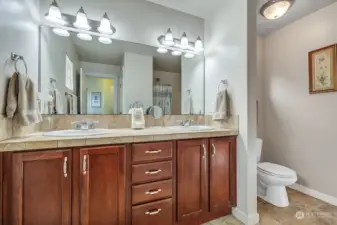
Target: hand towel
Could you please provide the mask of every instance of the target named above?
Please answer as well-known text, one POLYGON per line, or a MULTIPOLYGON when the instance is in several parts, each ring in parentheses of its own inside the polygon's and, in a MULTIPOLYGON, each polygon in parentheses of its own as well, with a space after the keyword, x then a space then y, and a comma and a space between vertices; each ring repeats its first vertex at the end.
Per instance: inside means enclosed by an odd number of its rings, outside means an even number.
POLYGON ((73 99, 72 95, 68 94, 66 94, 67 104, 67 114, 74 114, 72 113, 73 111, 73 99))
POLYGON ((42 117, 37 107, 36 91, 34 83, 27 75, 22 74, 15 72, 11 77, 7 92, 7 97, 6 114, 8 118, 14 118, 18 124, 25 126, 41 122, 42 121, 42 117))
POLYGON ((215 111, 213 115, 213 120, 228 120, 230 116, 229 107, 229 96, 227 90, 228 89, 224 89, 226 90, 218 91, 216 99, 215 111))
POLYGON ((64 114, 64 99, 61 93, 56 89, 52 89, 50 92, 50 94, 53 98, 53 114, 64 114))
POLYGON ((73 95, 72 96, 72 114, 76 114, 74 115, 78 114, 77 103, 77 96, 73 95))

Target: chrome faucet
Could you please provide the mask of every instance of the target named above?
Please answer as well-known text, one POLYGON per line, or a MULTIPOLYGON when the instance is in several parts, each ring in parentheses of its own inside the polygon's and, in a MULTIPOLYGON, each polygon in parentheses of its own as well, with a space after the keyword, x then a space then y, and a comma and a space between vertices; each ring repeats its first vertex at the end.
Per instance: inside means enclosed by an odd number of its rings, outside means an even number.
POLYGON ((192 120, 182 120, 180 123, 181 127, 182 126, 188 127, 191 126, 194 121, 192 120))
POLYGON ((74 124, 74 128, 77 130, 86 130, 93 129, 95 128, 95 124, 97 124, 100 122, 96 121, 91 121, 83 120, 81 121, 77 121, 70 123, 73 124, 74 124))

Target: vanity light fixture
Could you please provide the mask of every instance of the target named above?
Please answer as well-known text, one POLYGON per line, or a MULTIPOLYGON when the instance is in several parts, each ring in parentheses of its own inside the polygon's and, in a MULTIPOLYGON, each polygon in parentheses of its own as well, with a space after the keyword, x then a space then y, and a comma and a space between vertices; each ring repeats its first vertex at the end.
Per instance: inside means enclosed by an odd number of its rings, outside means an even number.
POLYGON ((169 28, 166 33, 164 39, 163 44, 166 46, 172 46, 174 45, 174 41, 173 34, 170 28, 169 28))
POLYGON ((196 51, 199 52, 200 52, 204 51, 203 42, 202 42, 200 37, 198 37, 195 43, 195 47, 194 45, 196 51))
POLYGON ((85 33, 78 33, 77 36, 79 39, 86 41, 91 41, 92 40, 92 36, 85 33))
POLYGON ((89 24, 88 25, 88 21, 86 13, 84 11, 83 7, 81 7, 77 14, 75 23, 73 25, 77 28, 85 30, 90 30, 91 28, 89 24))
POLYGON ((111 26, 111 23, 108 17, 107 13, 105 13, 101 20, 100 25, 97 30, 101 33, 110 35, 114 33, 115 31, 114 27, 112 30, 111 26))
POLYGON ((186 33, 184 32, 181 39, 180 43, 180 47, 183 49, 187 49, 189 47, 189 43, 186 33))
POLYGON ((104 44, 111 44, 112 42, 113 41, 109 38, 104 37, 100 37, 98 38, 99 42, 100 42, 104 44))
POLYGON ((53 32, 58 35, 61 36, 66 37, 70 36, 70 35, 69 31, 65 30, 66 29, 57 28, 53 28, 53 32))
POLYGON ((160 53, 164 54, 168 52, 168 49, 167 49, 163 47, 159 47, 157 50, 158 53, 160 53))
POLYGON ((59 24, 60 25, 64 25, 65 23, 65 21, 63 20, 61 11, 56 1, 57 0, 54 0, 51 4, 49 8, 49 10, 47 14, 45 15, 45 19, 53 23, 59 24))
POLYGON ((277 19, 285 15, 295 2, 295 0, 269 0, 262 6, 260 10, 260 14, 266 18, 266 19, 271 20, 277 19))
POLYGON ((195 57, 196 56, 192 53, 185 53, 184 56, 185 58, 189 58, 190 59, 195 57))
POLYGON ((178 56, 182 55, 182 52, 177 50, 173 51, 171 54, 174 56, 178 56))

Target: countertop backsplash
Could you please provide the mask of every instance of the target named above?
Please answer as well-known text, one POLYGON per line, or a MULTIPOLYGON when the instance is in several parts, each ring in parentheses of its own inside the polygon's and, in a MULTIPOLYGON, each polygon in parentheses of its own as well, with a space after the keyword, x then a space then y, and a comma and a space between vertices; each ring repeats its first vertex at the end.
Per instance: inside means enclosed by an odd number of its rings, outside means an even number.
MULTIPOLYGON (((0 115, 0 141, 12 138, 20 137, 28 135, 32 133, 54 130, 72 129, 73 126, 72 122, 83 120, 99 121, 99 123, 95 126, 98 128, 114 129, 121 128, 129 128, 131 125, 131 119, 130 115, 43 115, 43 122, 33 125, 24 127, 17 124, 14 120, 6 118, 4 115, 0 115)), ((194 121, 195 123, 203 125, 209 125, 218 128, 227 128, 238 129, 238 117, 234 116, 228 121, 218 122, 212 120, 212 116, 208 115, 166 115, 160 119, 156 120, 149 116, 145 116, 146 127, 157 126, 172 126, 179 125, 179 121, 189 119, 194 121)))

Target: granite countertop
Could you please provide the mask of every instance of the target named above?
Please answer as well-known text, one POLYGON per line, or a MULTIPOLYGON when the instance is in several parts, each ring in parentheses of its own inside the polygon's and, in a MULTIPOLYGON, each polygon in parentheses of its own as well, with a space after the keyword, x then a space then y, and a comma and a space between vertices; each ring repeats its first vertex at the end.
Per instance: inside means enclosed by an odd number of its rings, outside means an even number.
POLYGON ((187 139, 216 137, 233 136, 238 135, 238 130, 232 129, 215 128, 207 131, 174 130, 163 127, 151 127, 142 130, 124 129, 111 129, 110 133, 102 135, 74 137, 49 137, 43 136, 43 133, 34 133, 24 137, 10 139, 0 142, 0 152, 32 150, 38 150, 58 148, 79 147, 92 146, 99 145, 120 144, 146 142, 176 140, 187 139))

